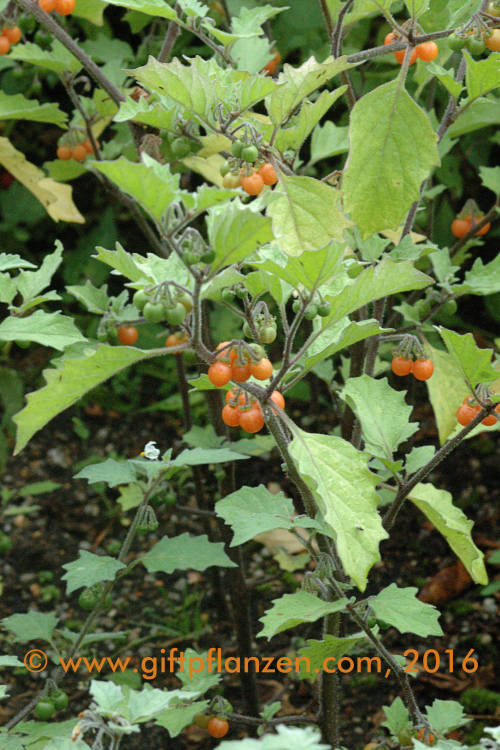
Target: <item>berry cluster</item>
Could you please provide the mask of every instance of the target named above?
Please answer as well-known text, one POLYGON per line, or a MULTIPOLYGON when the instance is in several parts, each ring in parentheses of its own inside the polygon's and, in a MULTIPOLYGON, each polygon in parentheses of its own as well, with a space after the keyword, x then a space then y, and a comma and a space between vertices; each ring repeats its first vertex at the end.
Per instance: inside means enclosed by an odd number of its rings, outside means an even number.
POLYGON ((192 300, 189 294, 178 289, 165 295, 161 294, 159 289, 148 291, 142 289, 135 292, 133 299, 133 303, 142 314, 147 323, 160 323, 166 320, 166 322, 173 326, 180 326, 185 320, 187 315, 192 309, 192 300))
MULTIPOLYGON (((481 408, 479 404, 471 402, 468 396, 466 397, 458 408, 456 413, 457 421, 463 426, 468 425, 481 410, 481 408)), ((489 414, 480 422, 486 426, 492 426, 497 423, 497 419, 494 414, 489 414)), ((494 408, 496 413, 500 414, 500 403, 494 408)))
POLYGON ((459 51, 466 48, 472 55, 481 55, 487 49, 496 52, 500 51, 500 29, 488 29, 484 27, 479 27, 474 29, 470 29, 453 33, 448 39, 448 44, 453 51, 459 51))
POLYGON ((79 162, 83 162, 89 155, 94 153, 94 150, 90 140, 86 139, 73 145, 63 139, 57 149, 57 157, 59 160, 66 161, 70 159, 73 159, 79 162))
POLYGON ((235 140, 231 147, 232 158, 224 162, 220 169, 224 187, 233 189, 241 186, 248 195, 256 196, 261 193, 265 185, 272 186, 276 184, 278 179, 275 169, 271 163, 265 162, 256 167, 259 154, 257 146, 251 143, 246 144, 240 140, 235 140))
MULTIPOLYGON (((479 223, 483 218, 482 214, 475 215, 474 217, 469 213, 463 215, 461 214, 454 219, 451 225, 451 231, 454 236, 461 239, 469 233, 473 225, 473 219, 475 224, 479 223)), ((487 234, 491 226, 489 222, 475 232, 475 236, 482 236, 487 234)))
POLYGON ((74 12, 76 5, 76 0, 39 0, 39 6, 44 12, 48 13, 55 10, 58 14, 66 16, 74 12))
POLYGON ((38 718, 45 721, 51 718, 54 713, 64 709, 68 706, 69 700, 68 695, 62 690, 57 689, 49 692, 47 696, 42 696, 35 707, 35 713, 38 718))
POLYGON ((395 356, 392 360, 391 366, 392 372, 398 376, 405 376, 411 373, 417 380, 424 381, 429 379, 432 375, 434 371, 433 361, 429 359, 419 358, 414 361, 410 359, 400 356, 395 356))
POLYGON ((11 47, 19 42, 21 38, 21 29, 17 26, 13 26, 9 27, 4 27, 1 34, 0 39, 0 55, 7 54, 10 50, 11 47))
MULTIPOLYGON (((426 62, 433 61, 437 57, 439 52, 437 44, 431 40, 418 45, 412 50, 410 58, 410 65, 414 64, 418 58, 426 62)), ((396 32, 390 32, 385 36, 384 44, 388 45, 399 40, 401 37, 396 32)), ((406 50, 398 50, 393 53, 398 63, 402 65, 405 55, 406 50)))
MULTIPOLYGON (((263 354, 261 346, 252 345, 250 348, 256 360, 253 362, 251 355, 242 347, 233 347, 231 342, 220 342, 217 348, 218 354, 216 359, 210 366, 208 370, 208 376, 211 383, 217 387, 221 387, 227 384, 231 380, 238 383, 246 382, 251 375, 259 380, 267 380, 272 376, 273 370, 271 362, 263 354)), ((226 395, 226 403, 222 411, 222 418, 225 424, 232 427, 240 427, 250 433, 255 433, 261 430, 264 425, 264 419, 261 407, 257 401, 238 388, 234 390, 229 390, 226 395)), ((271 395, 270 399, 281 408, 284 408, 285 401, 281 393, 274 391, 271 395)))

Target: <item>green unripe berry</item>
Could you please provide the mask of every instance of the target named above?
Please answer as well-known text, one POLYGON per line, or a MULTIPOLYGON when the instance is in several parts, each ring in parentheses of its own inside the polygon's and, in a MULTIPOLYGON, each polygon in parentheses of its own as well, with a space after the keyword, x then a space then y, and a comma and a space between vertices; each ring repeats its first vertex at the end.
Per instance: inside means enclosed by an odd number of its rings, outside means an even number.
POLYGON ((297 314, 301 308, 302 304, 300 300, 299 299, 295 299, 292 305, 292 310, 294 314, 297 314))
POLYGON ((269 325, 262 326, 259 331, 259 339, 261 343, 266 344, 270 344, 274 342, 276 338, 277 334, 277 330, 275 325, 269 325))
POLYGON ((224 161, 220 168, 220 175, 223 177, 231 171, 231 167, 228 161, 224 161))
POLYGON ((181 159, 186 157, 191 151, 191 143, 190 139, 185 136, 180 136, 173 141, 171 145, 172 152, 176 158, 181 159))
POLYGON ((182 324, 186 317, 186 309, 182 303, 178 301, 175 305, 165 308, 165 318, 168 323, 173 326, 177 326, 182 324))
POLYGON ((314 303, 310 303, 307 307, 305 311, 304 316, 307 320, 311 320, 315 318, 317 316, 318 312, 318 306, 314 303))
POLYGON ((183 257, 184 262, 189 266, 195 265, 200 262, 200 257, 195 253, 191 251, 187 251, 185 252, 184 252, 182 257, 183 257))
POLYGON ((319 303, 317 312, 320 317, 326 317, 330 314, 331 310, 331 303, 327 301, 322 301, 324 302, 319 303))
POLYGON ((241 158, 245 161, 249 163, 255 162, 258 157, 258 150, 256 146, 252 145, 248 145, 243 148, 241 152, 241 158))
POLYGON ((214 250, 211 249, 206 251, 201 255, 201 261, 208 264, 213 262, 215 258, 216 254, 214 250))
POLYGON ((147 302, 143 309, 143 315, 146 321, 150 323, 160 323, 164 318, 165 313, 162 303, 147 302))
POLYGON ((140 312, 142 312, 146 303, 147 303, 149 298, 144 290, 137 290, 133 296, 133 303, 140 312))
POLYGON ((50 698, 54 705, 56 711, 62 710, 68 706, 69 700, 68 696, 65 692, 61 690, 57 690, 52 693, 51 694, 50 698))
POLYGON ((243 143, 242 142, 237 140, 232 143, 231 150, 231 154, 236 158, 240 158, 241 156, 242 151, 243 147, 243 143))
POLYGON ((222 290, 221 294, 221 298, 223 302, 227 303, 231 303, 233 302, 235 298, 235 294, 234 293, 231 289, 227 287, 222 290))
POLYGON ((35 713, 38 718, 42 720, 47 720, 51 718, 55 711, 55 707, 52 701, 45 698, 42 698, 37 704, 35 708, 35 713))
POLYGON ((466 38, 455 33, 448 37, 448 43, 451 50, 455 51, 459 51, 464 48, 467 42, 466 38))
POLYGON ((244 337, 249 338, 253 338, 253 334, 249 324, 246 320, 243 325, 243 333, 244 337))

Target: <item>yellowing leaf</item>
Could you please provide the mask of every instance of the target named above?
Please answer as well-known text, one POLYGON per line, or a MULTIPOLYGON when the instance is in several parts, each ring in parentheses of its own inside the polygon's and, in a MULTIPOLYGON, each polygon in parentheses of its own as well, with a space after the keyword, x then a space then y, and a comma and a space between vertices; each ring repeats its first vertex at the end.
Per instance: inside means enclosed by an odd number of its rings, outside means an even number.
POLYGON ((78 223, 84 223, 85 219, 79 212, 72 199, 72 187, 58 182, 45 176, 44 172, 27 160, 23 153, 14 148, 7 138, 0 137, 0 163, 22 184, 40 201, 54 221, 64 221, 78 223))

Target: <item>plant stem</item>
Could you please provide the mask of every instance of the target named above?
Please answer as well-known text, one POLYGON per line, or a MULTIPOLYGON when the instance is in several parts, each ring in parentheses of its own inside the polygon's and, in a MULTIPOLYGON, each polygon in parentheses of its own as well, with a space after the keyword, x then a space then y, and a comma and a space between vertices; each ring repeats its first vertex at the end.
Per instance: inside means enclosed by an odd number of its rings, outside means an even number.
POLYGON ((427 464, 420 469, 404 484, 400 488, 397 493, 396 497, 383 519, 383 526, 387 531, 393 526, 394 522, 406 499, 414 487, 418 484, 461 443, 466 436, 488 415, 493 412, 495 408, 495 404, 492 405, 482 409, 473 419, 470 423, 463 428, 457 435, 442 446, 430 460, 427 464))
MULTIPOLYGON (((180 32, 180 27, 174 20, 170 20, 168 25, 167 32, 158 57, 158 61, 161 63, 165 62, 170 57, 176 40, 180 32)), ((178 11, 176 5, 176 10, 178 11)))
MULTIPOLYGON (((320 721, 322 732, 322 738, 331 745, 332 748, 338 748, 340 744, 339 731, 340 687, 339 671, 333 672, 322 672, 320 686, 320 721)), ((334 613, 329 615, 325 616, 323 623, 323 637, 327 635, 332 635, 338 638, 340 631, 340 613, 334 613)))

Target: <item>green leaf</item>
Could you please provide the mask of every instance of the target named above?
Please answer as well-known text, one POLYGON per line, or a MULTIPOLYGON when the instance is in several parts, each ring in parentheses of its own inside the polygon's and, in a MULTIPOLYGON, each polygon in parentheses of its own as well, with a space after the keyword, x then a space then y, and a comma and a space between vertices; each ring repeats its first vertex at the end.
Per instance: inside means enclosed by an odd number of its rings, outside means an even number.
POLYGON ((174 106, 167 108, 165 102, 152 104, 144 97, 140 97, 136 103, 129 95, 121 104, 118 111, 113 118, 115 122, 125 122, 132 120, 162 129, 173 130, 173 125, 176 115, 176 110, 174 106))
POLYGON ((451 548, 460 559, 471 577, 475 582, 483 584, 488 583, 488 577, 484 565, 484 557, 482 552, 477 548, 472 539, 471 533, 474 522, 469 520, 461 510, 453 505, 451 494, 444 490, 440 490, 429 484, 420 483, 411 491, 409 498, 421 511, 446 539, 451 548))
POLYGON ((175 570, 196 570, 200 571, 212 566, 229 567, 237 567, 224 552, 224 543, 211 543, 206 535, 192 536, 184 533, 176 537, 164 537, 158 542, 144 555, 140 559, 150 573, 157 572, 171 573, 175 570))
POLYGON ((427 445, 425 446, 420 446, 414 447, 406 457, 405 464, 405 472, 407 476, 411 476, 413 474, 430 461, 435 453, 435 448, 431 445, 427 445))
POLYGON ((275 8, 270 5, 265 5, 261 7, 249 8, 244 6, 239 9, 239 15, 231 18, 231 27, 233 32, 238 35, 259 35, 261 32, 261 28, 265 22, 285 11, 285 7, 279 8, 275 8))
POLYGON ((426 343, 425 348, 426 355, 434 362, 434 374, 426 383, 438 430, 440 443, 442 445, 457 426, 456 411, 463 400, 470 392, 465 382, 460 368, 454 359, 447 352, 440 349, 435 349, 426 343))
POLYGON ((117 500, 124 512, 139 506, 143 499, 144 495, 142 487, 136 483, 120 486, 119 491, 120 494, 117 500))
POLYGON ((352 110, 349 128, 350 153, 342 184, 345 196, 345 208, 365 238, 378 231, 398 228, 403 221, 412 203, 418 199, 421 184, 432 168, 440 163, 437 148, 437 139, 427 115, 401 86, 399 78, 374 89, 359 100, 352 110))
POLYGON ((350 378, 347 384, 340 393, 341 397, 349 404, 360 421, 365 442, 365 451, 376 457, 392 460, 393 456, 399 445, 416 432, 418 428, 418 423, 408 421, 414 408, 406 404, 404 391, 397 391, 390 387, 387 378, 377 379, 365 375, 355 378, 350 378))
POLYGON ((15 656, 7 655, 3 655, 5 656, 0 656, 0 667, 24 667, 23 663, 15 656))
POLYGON ((91 484, 102 482, 106 483, 109 487, 113 487, 123 484, 127 484, 136 480, 136 474, 129 461, 117 461, 113 459, 107 459, 99 463, 90 465, 85 467, 74 476, 75 479, 86 479, 91 484))
POLYGON ((187 449, 182 451, 171 464, 171 466, 194 466, 210 464, 225 463, 231 461, 247 459, 247 457, 227 448, 202 448, 198 447, 191 450, 187 449))
POLYGON ((431 706, 427 706, 426 715, 430 725, 437 733, 443 735, 462 726, 468 724, 471 720, 465 716, 463 706, 457 701, 435 699, 431 706))
POLYGON ((465 49, 464 56, 466 64, 466 84, 469 97, 469 101, 480 97, 500 86, 498 56, 493 54, 482 60, 474 60, 471 56, 469 52, 465 49))
POLYGON ((21 94, 10 95, 0 92, 0 120, 22 120, 51 123, 65 129, 67 118, 66 113, 60 110, 57 103, 48 103, 40 104, 36 99, 27 99, 21 94))
POLYGON ((344 93, 346 87, 342 86, 332 91, 323 91, 314 102, 304 101, 297 115, 292 117, 286 126, 279 128, 274 142, 277 149, 282 153, 290 149, 298 151, 313 129, 319 121, 330 108, 337 99, 344 93))
POLYGON ((133 10, 140 11, 141 13, 171 20, 175 20, 177 15, 174 9, 165 4, 164 0, 102 0, 108 4, 133 10))
POLYGON ((225 523, 231 526, 234 534, 230 547, 233 547, 243 543, 266 531, 273 530, 277 528, 289 529, 293 527, 293 517, 295 513, 292 500, 281 493, 274 495, 261 484, 257 487, 243 487, 218 501, 215 506, 215 511, 218 516, 224 519, 225 523))
POLYGON ((220 651, 218 652, 213 648, 206 652, 197 652, 190 648, 187 648, 184 653, 185 658, 188 662, 191 658, 192 669, 182 669, 182 664, 180 669, 176 672, 176 676, 181 682, 183 686, 181 698, 184 692, 193 694, 197 697, 203 694, 215 686, 220 682, 223 669, 222 664, 222 657, 219 657, 220 651), (219 670, 219 658, 221 659, 221 665, 219 670), (217 659, 214 659, 214 650, 217 657, 217 659), (213 669, 216 664, 217 669, 213 669))
POLYGON ((452 358, 462 373, 465 380, 473 387, 481 383, 486 383, 491 382, 500 376, 500 371, 491 366, 491 360, 492 353, 490 349, 480 349, 476 344, 472 333, 461 335, 455 332, 442 327, 437 328, 452 358))
POLYGON ((117 685, 109 681, 100 681, 92 680, 90 688, 90 692, 97 705, 97 713, 110 719, 114 719, 116 715, 121 716, 133 724, 148 721, 155 718, 157 713, 168 708, 172 701, 177 701, 180 697, 189 698, 190 694, 188 691, 174 690, 169 691, 154 689, 149 685, 145 685, 141 691, 131 689, 121 685, 117 685))
POLYGON ((454 79, 454 69, 447 70, 435 62, 432 62, 427 65, 427 72, 431 74, 439 80, 440 82, 455 99, 458 98, 463 88, 462 84, 454 79))
POLYGON ((4 271, 12 269, 27 268, 36 268, 36 265, 22 258, 19 254, 14 254, 0 253, 0 271, 4 271))
POLYGON ((215 430, 212 424, 208 424, 203 427, 195 425, 187 432, 183 436, 183 442, 193 447, 205 448, 207 449, 221 447, 225 440, 223 436, 216 435, 215 430))
POLYGON ((260 620, 264 626, 257 636, 270 639, 275 635, 283 631, 294 627, 305 622, 314 622, 328 614, 343 611, 348 601, 345 597, 333 602, 325 601, 314 595, 305 591, 300 591, 293 594, 286 594, 272 602, 272 606, 260 620))
POLYGON ((337 270, 341 267, 341 262, 346 248, 343 243, 332 241, 320 250, 306 250, 297 257, 291 257, 274 247, 267 249, 259 254, 259 259, 253 262, 252 264, 281 279, 295 289, 298 280, 309 291, 316 289, 336 274, 337 270))
POLYGON ((103 581, 113 581, 118 571, 126 567, 123 563, 110 556, 92 554, 85 550, 80 550, 80 557, 76 560, 61 566, 68 571, 61 579, 67 581, 67 595, 80 588, 92 586, 103 581))
POLYGON ((409 14, 412 18, 416 18, 427 11, 429 7, 429 0, 405 0, 405 4, 409 14))
POLYGON ((286 176, 282 174, 278 186, 274 189, 273 199, 267 210, 267 214, 271 217, 275 239, 280 249, 291 256, 298 256, 305 250, 324 248, 332 239, 342 240, 344 231, 350 224, 341 211, 341 192, 319 180, 308 177, 286 176))
POLYGON ((99 161, 93 162, 93 167, 106 176, 122 190, 131 196, 152 216, 159 221, 171 203, 179 199, 182 192, 179 187, 180 174, 173 175, 168 164, 162 165, 143 152, 141 163, 130 162, 123 156, 114 161, 99 161))
POLYGON ((310 163, 312 164, 327 158, 348 152, 349 148, 348 139, 348 127, 336 126, 332 121, 328 121, 323 125, 316 126, 312 134, 311 143, 311 156, 310 163))
POLYGON ((204 60, 198 57, 190 60, 185 65, 176 58, 168 63, 160 63, 151 56, 146 65, 132 71, 127 71, 150 90, 180 105, 188 114, 209 126, 216 125, 214 118, 214 107, 219 102, 223 102, 230 111, 241 111, 252 107, 276 88, 277 84, 269 77, 251 75, 243 71, 237 71, 230 68, 222 69, 214 59, 204 60))
POLYGON ((276 733, 263 735, 260 739, 256 739, 246 738, 242 740, 236 740, 224 741, 218 746, 223 750, 330 750, 331 746, 322 743, 319 733, 316 727, 309 726, 305 728, 288 727, 280 723, 276 728, 276 733))
POLYGON ((463 284, 453 287, 454 293, 484 295, 495 294, 500 291, 500 255, 497 255, 491 262, 484 265, 481 258, 476 259, 471 269, 465 273, 465 280, 463 284))
POLYGON ((359 322, 352 322, 347 316, 339 321, 325 328, 307 349, 306 358, 304 362, 304 374, 320 362, 357 342, 386 331, 380 327, 377 320, 368 320, 359 322))
POLYGON ((194 717, 199 713, 204 711, 209 705, 209 701, 198 701, 186 705, 173 707, 159 713, 156 717, 155 724, 165 728, 171 737, 175 737, 179 735, 182 730, 187 726, 193 723, 194 717))
POLYGON ((57 240, 54 252, 45 256, 39 269, 35 271, 21 271, 16 278, 17 287, 25 302, 39 295, 50 283, 53 276, 59 267, 62 261, 63 247, 59 240, 57 240))
POLYGON ((378 497, 374 488, 379 479, 367 469, 369 457, 356 450, 351 444, 339 437, 307 433, 294 427, 294 437, 289 446, 289 451, 302 477, 313 493, 326 523, 336 539, 338 553, 342 561, 345 571, 362 592, 366 587, 368 571, 380 558, 378 546, 381 540, 387 537, 377 510, 378 497))
POLYGON ((299 668, 298 674, 301 679, 308 679, 314 682, 322 671, 323 666, 328 658, 328 669, 334 668, 334 663, 344 655, 350 652, 361 643, 366 641, 366 635, 362 632, 345 637, 337 637, 330 635, 326 635, 323 640, 307 640, 306 645, 298 650, 297 655, 297 662, 302 659, 306 659, 305 664, 301 662, 298 664, 299 668))
POLYGON ((500 167, 488 167, 480 166, 479 171, 483 185, 497 195, 500 195, 500 167))
POLYGON ((475 101, 469 106, 465 110, 459 109, 459 115, 448 131, 448 135, 452 140, 481 128, 492 126, 496 127, 500 119, 500 101, 497 99, 482 97, 475 101))
POLYGON ((285 63, 283 72, 279 76, 278 80, 279 86, 271 95, 266 102, 267 110, 273 123, 277 126, 284 124, 288 119, 293 111, 299 106, 304 99, 338 74, 355 66, 347 62, 345 57, 341 57, 335 60, 330 59, 320 64, 311 56, 298 69, 285 63))
POLYGON ((15 642, 23 643, 35 640, 42 640, 51 642, 53 633, 56 627, 58 620, 57 616, 53 613, 43 613, 36 611, 31 611, 21 614, 14 614, 1 620, 2 625, 11 632, 13 633, 15 642))
POLYGON ((409 712, 407 708, 405 707, 401 698, 397 697, 392 703, 391 706, 382 706, 387 720, 381 724, 388 728, 395 737, 397 737, 401 731, 406 729, 409 725, 411 728, 409 712))
POLYGON ((66 359, 59 368, 44 370, 46 385, 37 391, 28 394, 26 407, 13 418, 18 430, 15 454, 19 453, 35 433, 54 417, 76 402, 87 392, 110 377, 136 362, 157 355, 157 350, 142 351, 133 347, 117 347, 101 344, 97 348, 87 350, 85 356, 77 359, 66 359))
POLYGON ((38 310, 28 316, 23 318, 7 317, 0 325, 0 340, 9 341, 21 340, 37 342, 42 345, 61 350, 75 343, 86 341, 76 326, 72 318, 61 315, 60 312, 48 313, 38 310))
POLYGON ((90 312, 101 315, 107 312, 109 299, 106 285, 99 288, 95 287, 88 278, 84 285, 76 285, 66 286, 66 290, 76 298, 90 312))
POLYGON ((369 601, 376 618, 380 619, 398 629, 402 633, 409 632, 424 637, 432 635, 442 636, 443 632, 438 622, 440 612, 432 605, 424 603, 418 600, 415 595, 419 590, 413 587, 399 588, 396 584, 392 583, 369 601))
POLYGON ((386 256, 378 265, 370 267, 364 270, 349 284, 344 284, 341 291, 335 290, 334 295, 329 296, 326 288, 323 292, 332 304, 332 311, 329 317, 323 319, 323 329, 367 303, 386 296, 414 289, 421 289, 433 283, 430 277, 417 270, 412 261, 395 262, 386 256))
POLYGON ((213 207, 207 217, 207 227, 209 243, 216 255, 212 265, 213 272, 224 266, 243 261, 255 251, 259 246, 268 242, 272 239, 271 221, 250 208, 242 205, 240 201, 236 199, 228 205, 213 207))
POLYGON ((76 17, 85 19, 98 26, 103 26, 103 17, 104 9, 102 0, 85 0, 85 3, 77 3, 72 15, 76 17))
MULTIPOLYGON (((82 67, 82 63, 60 42, 55 38, 52 40, 50 52, 44 50, 34 43, 27 42, 13 47, 10 54, 11 58, 28 63, 40 68, 50 70, 59 74, 66 72, 70 72, 75 75, 82 67)), ((65 118, 64 112, 59 114, 65 118)))

